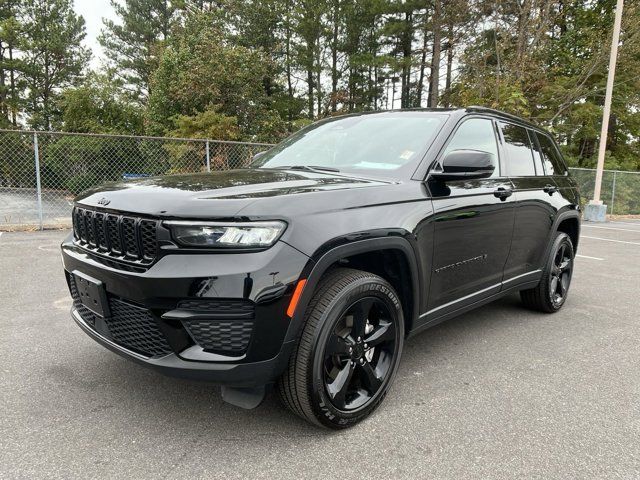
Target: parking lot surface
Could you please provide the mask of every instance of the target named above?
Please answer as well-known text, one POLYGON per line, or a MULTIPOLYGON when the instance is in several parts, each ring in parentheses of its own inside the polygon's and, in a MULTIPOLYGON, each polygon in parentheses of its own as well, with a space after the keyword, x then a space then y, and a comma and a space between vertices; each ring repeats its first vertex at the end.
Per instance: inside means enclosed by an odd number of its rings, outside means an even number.
MULTIPOLYGON (((39 225, 39 219, 37 197, 35 189, 0 188, 0 231, 18 227, 22 229, 30 225, 39 225)), ((70 199, 61 192, 44 190, 42 194, 42 203, 43 219, 46 225, 69 225, 70 221, 68 213, 72 207, 70 199)))
POLYGON ((584 224, 571 291, 565 308, 553 316, 522 310, 517 294, 447 322, 407 341, 398 376, 382 407, 364 423, 340 433, 317 430, 286 411, 273 393, 261 407, 248 412, 223 403, 217 387, 164 377, 113 354, 89 339, 69 317, 70 300, 62 273, 58 244, 68 232, 0 233, 0 478, 258 478, 279 479, 298 478, 349 479, 372 478, 449 478, 454 479, 549 478, 640 479, 640 223, 629 221, 594 225, 584 224))

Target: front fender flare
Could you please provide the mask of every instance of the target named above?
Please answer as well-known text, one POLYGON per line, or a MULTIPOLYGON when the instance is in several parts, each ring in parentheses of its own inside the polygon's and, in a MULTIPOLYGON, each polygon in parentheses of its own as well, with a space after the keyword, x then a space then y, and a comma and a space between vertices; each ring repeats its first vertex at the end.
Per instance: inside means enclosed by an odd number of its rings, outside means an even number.
POLYGON ((412 312, 405 312, 405 318, 409 320, 409 328, 405 328, 405 334, 409 333, 410 327, 418 317, 420 298, 420 278, 418 270, 418 265, 415 252, 410 242, 404 238, 399 236, 383 237, 358 240, 332 248, 324 253, 315 261, 311 260, 302 272, 300 279, 306 279, 306 283, 297 305, 284 342, 298 338, 303 326, 305 311, 314 294, 320 280, 329 267, 343 258, 359 254, 383 250, 398 250, 405 256, 411 278, 413 300, 412 305, 412 312))

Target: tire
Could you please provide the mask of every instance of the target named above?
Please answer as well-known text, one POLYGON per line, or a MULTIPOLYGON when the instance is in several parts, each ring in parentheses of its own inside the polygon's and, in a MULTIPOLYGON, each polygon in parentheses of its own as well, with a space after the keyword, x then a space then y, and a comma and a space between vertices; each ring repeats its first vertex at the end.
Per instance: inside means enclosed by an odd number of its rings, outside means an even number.
POLYGON ((520 292, 522 302, 528 308, 547 313, 554 313, 561 309, 566 301, 572 276, 574 263, 574 249, 570 238, 566 233, 558 232, 552 244, 549 255, 546 261, 541 280, 535 288, 526 290, 520 292))
POLYGON ((294 413, 313 424, 332 429, 343 429, 356 424, 372 413, 380 404, 388 391, 397 371, 404 340, 404 322, 401 304, 398 295, 387 281, 372 273, 344 268, 338 268, 327 273, 321 281, 305 312, 301 337, 291 356, 288 367, 277 384, 282 402, 294 413), (364 330, 365 335, 357 335, 364 330))

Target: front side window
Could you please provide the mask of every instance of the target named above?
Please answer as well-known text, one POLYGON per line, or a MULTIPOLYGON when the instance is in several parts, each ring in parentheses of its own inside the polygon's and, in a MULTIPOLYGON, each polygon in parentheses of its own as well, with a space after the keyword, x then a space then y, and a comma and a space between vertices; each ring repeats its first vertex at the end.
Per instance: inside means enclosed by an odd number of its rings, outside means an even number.
POLYGON ((251 166, 259 168, 282 168, 296 166, 320 167, 336 169, 340 171, 398 172, 403 167, 414 169, 425 150, 431 143, 446 120, 447 115, 429 112, 389 112, 387 113, 358 115, 333 119, 312 125, 296 133, 258 158, 251 166))
POLYGON ((505 144, 507 172, 509 176, 517 177, 518 176, 536 176, 530 140, 526 129, 516 125, 501 122, 501 128, 505 144))
POLYGON ((471 150, 477 150, 493 154, 495 169, 491 177, 496 177, 500 175, 496 138, 492 120, 483 118, 474 118, 465 121, 459 127, 444 152, 443 158, 448 153, 454 150, 468 149, 471 150))
POLYGON ((552 140, 544 134, 537 133, 537 138, 540 146, 545 169, 548 175, 566 175, 567 171, 563 161, 559 153, 552 140))

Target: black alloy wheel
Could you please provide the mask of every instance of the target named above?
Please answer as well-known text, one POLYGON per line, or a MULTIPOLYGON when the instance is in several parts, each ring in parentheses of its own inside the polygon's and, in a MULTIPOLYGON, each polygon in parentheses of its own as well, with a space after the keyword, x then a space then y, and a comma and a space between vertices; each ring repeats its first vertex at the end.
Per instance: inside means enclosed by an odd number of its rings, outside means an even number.
POLYGON ((301 337, 292 354, 287 369, 279 381, 279 393, 285 405, 303 419, 320 426, 335 429, 347 428, 363 420, 379 406, 389 389, 397 371, 404 341, 404 321, 401 300, 389 282, 374 273, 346 268, 334 268, 320 280, 305 311, 301 337))
POLYGON ((535 288, 521 291, 520 293, 523 304, 529 308, 548 313, 553 313, 559 310, 563 306, 567 299, 574 267, 574 248, 570 238, 566 233, 557 232, 550 249, 540 282, 535 288))
POLYGON ((379 392, 390 372, 396 349, 396 337, 398 333, 388 307, 377 297, 365 297, 350 305, 338 319, 326 343, 324 353, 324 385, 334 407, 342 411, 352 411, 367 405, 379 392))
POLYGON ((549 279, 549 289, 550 299, 553 304, 560 307, 564 302, 568 291, 571 279, 573 262, 573 253, 570 247, 564 241, 556 252, 553 265, 549 279))

